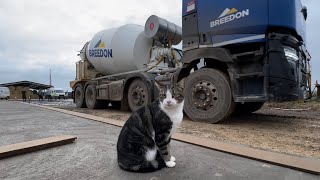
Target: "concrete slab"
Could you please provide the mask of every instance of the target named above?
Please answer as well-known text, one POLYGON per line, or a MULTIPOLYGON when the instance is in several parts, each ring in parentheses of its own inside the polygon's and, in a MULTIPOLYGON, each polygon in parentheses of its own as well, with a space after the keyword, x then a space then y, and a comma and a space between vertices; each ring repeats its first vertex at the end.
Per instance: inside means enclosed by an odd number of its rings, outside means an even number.
POLYGON ((71 134, 78 137, 77 142, 72 144, 42 151, 2 160, 0 160, 0 179, 155 179, 245 179, 288 179, 292 180, 299 179, 319 179, 319 176, 314 175, 251 160, 175 141, 172 142, 172 150, 177 160, 177 166, 172 169, 166 168, 160 171, 152 173, 144 174, 131 173, 120 170, 117 165, 116 156, 116 143, 120 128, 102 123, 91 121, 81 118, 55 112, 28 105, 15 102, 0 101, 0 145, 4 145, 64 134, 71 134))

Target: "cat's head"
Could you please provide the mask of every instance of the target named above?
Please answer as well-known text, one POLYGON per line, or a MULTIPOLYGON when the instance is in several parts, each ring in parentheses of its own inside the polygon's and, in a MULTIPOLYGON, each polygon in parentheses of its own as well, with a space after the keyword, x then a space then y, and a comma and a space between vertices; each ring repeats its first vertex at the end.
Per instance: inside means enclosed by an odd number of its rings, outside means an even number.
POLYGON ((185 78, 180 81, 180 82, 176 84, 168 85, 163 86, 158 84, 157 82, 155 83, 159 91, 159 98, 161 106, 167 109, 171 109, 184 104, 184 97, 183 93, 185 82, 185 78))

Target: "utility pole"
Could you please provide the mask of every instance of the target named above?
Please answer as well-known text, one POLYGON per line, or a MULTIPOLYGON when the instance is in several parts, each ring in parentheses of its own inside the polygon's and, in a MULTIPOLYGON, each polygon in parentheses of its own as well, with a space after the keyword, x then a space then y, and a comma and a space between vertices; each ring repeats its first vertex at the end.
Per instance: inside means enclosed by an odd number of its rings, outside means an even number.
POLYGON ((49 79, 49 85, 52 86, 51 71, 51 70, 50 68, 49 79))

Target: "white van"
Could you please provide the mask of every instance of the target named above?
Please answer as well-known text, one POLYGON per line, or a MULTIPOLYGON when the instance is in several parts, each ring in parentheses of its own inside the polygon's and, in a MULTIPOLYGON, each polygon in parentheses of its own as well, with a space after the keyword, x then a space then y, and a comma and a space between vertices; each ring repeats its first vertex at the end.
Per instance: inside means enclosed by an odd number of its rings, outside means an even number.
POLYGON ((51 98, 58 99, 65 99, 65 93, 62 89, 54 88, 56 89, 52 88, 48 90, 47 90, 45 94, 45 98, 48 99, 53 99, 51 98))
POLYGON ((0 87, 0 99, 7 99, 7 101, 10 97, 10 91, 8 87, 0 87))

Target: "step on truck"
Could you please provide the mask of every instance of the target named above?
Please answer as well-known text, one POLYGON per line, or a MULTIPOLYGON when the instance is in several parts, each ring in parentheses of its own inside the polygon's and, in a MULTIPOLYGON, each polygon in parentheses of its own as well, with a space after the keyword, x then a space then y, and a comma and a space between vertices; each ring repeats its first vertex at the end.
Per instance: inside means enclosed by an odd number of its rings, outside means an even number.
POLYGON ((81 61, 77 63, 77 79, 70 83, 75 92, 75 101, 78 107, 86 107, 93 108, 110 103, 121 106, 125 110, 128 106, 133 111, 158 97, 153 84, 156 78, 174 83, 186 77, 184 111, 192 120, 213 123, 225 120, 232 114, 244 114, 251 113, 260 109, 266 101, 289 101, 303 99, 310 84, 310 69, 309 62, 311 58, 306 48, 306 31, 307 9, 302 4, 300 0, 241 0, 233 1, 217 0, 213 1, 197 0, 183 0, 182 19, 182 28, 165 20, 153 15, 147 21, 144 28, 140 27, 135 30, 130 27, 138 25, 127 25, 117 30, 108 30, 100 32, 80 52, 81 61), (182 39, 182 53, 171 46, 181 43, 182 39), (133 38, 129 37, 131 33, 135 34, 133 38))

